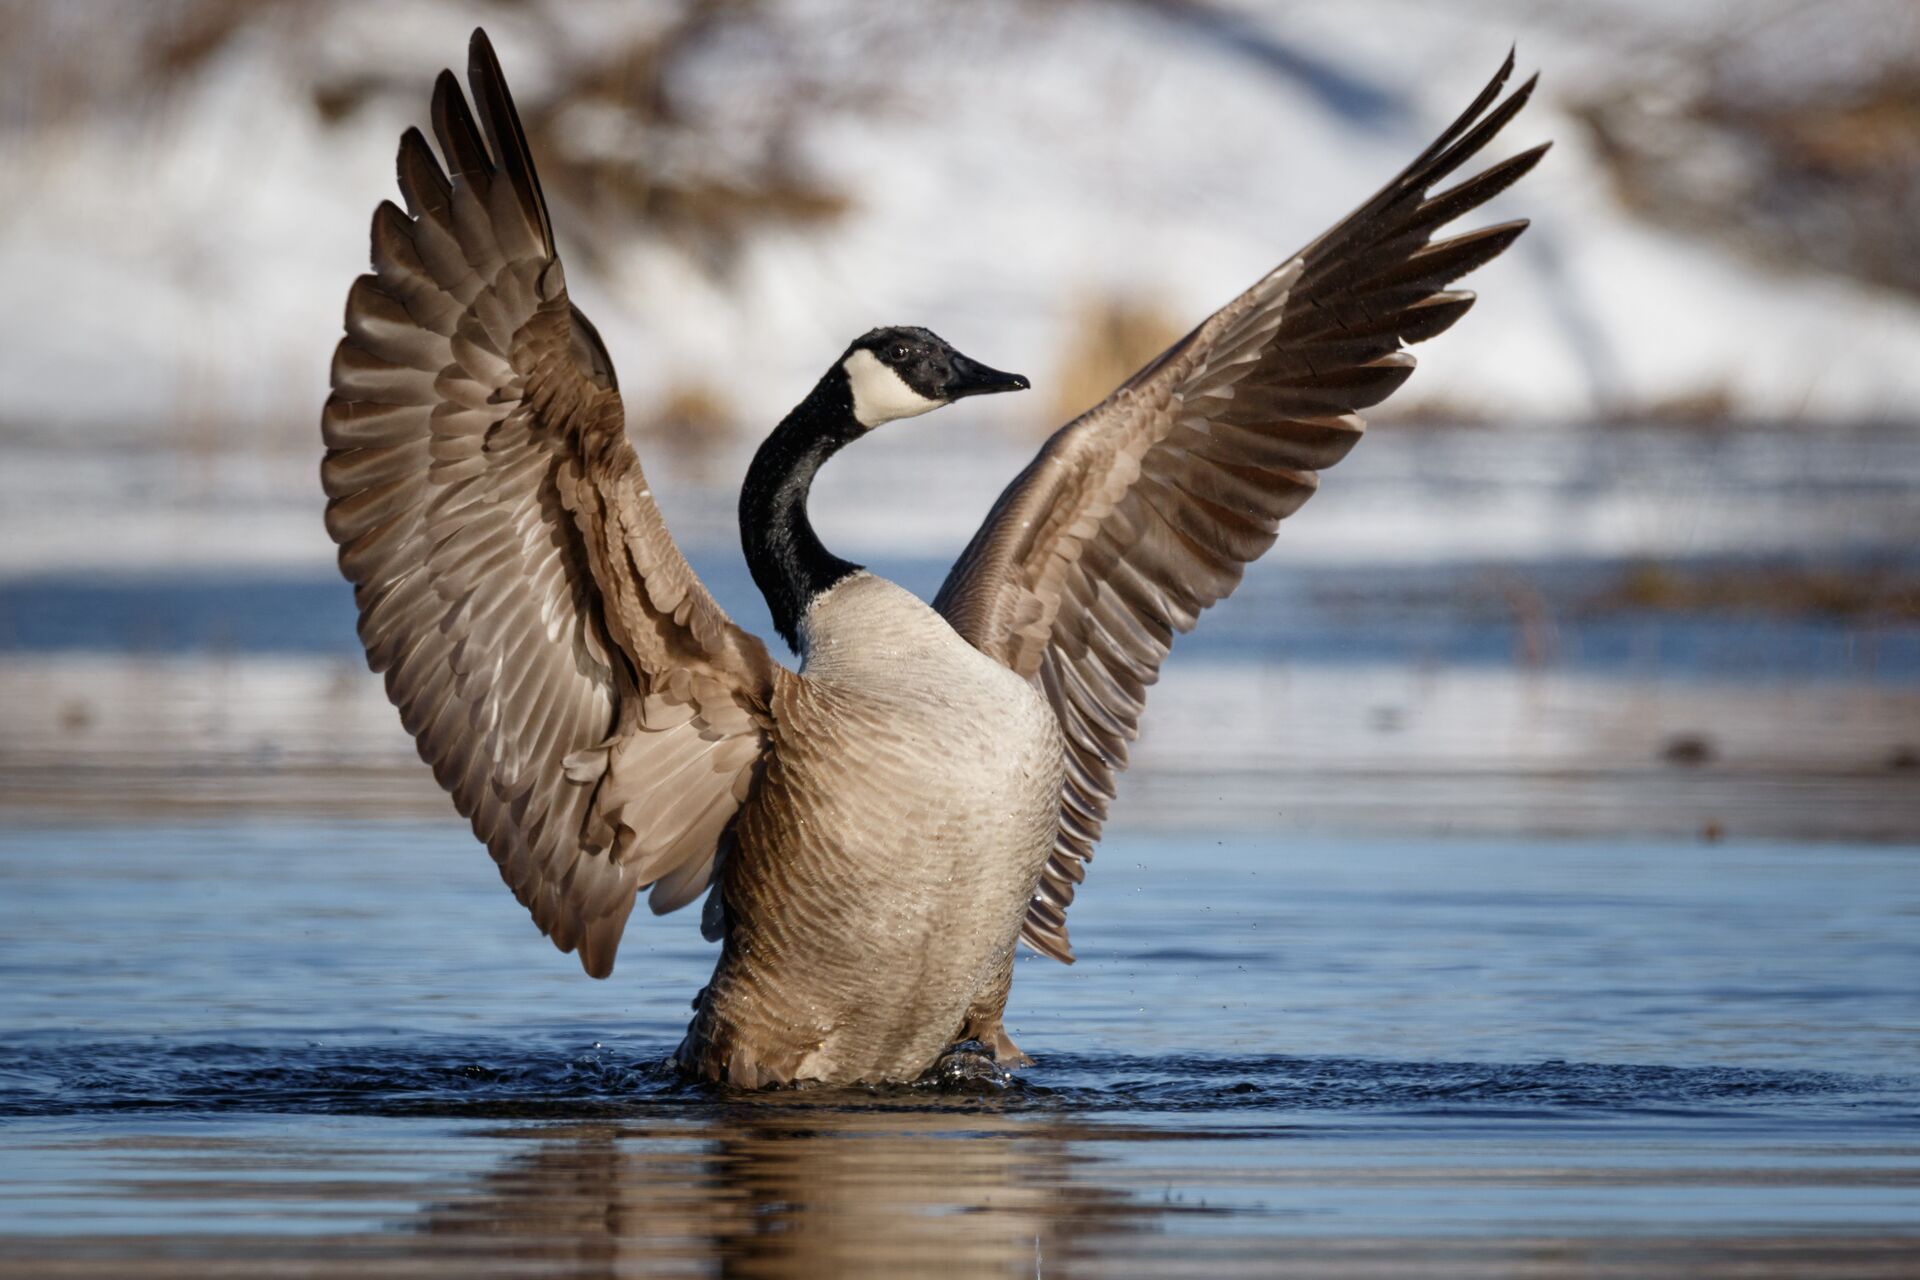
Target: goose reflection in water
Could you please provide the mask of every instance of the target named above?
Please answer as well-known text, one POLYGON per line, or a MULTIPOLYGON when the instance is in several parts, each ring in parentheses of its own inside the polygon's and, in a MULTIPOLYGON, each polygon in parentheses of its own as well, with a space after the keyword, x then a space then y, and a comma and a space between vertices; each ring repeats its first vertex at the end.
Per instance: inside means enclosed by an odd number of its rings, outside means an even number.
POLYGON ((562 1263, 572 1275, 711 1274, 766 1277, 946 1275, 1066 1275, 1092 1244, 1148 1230, 1164 1210, 1086 1176, 1101 1166, 1075 1139, 1126 1136, 1085 1125, 1038 1125, 991 1114, 879 1110, 851 1114, 798 1105, 777 1116, 760 1106, 736 1123, 594 1124, 512 1131, 538 1144, 486 1174, 474 1194, 427 1205, 418 1225, 439 1255, 453 1238, 473 1238, 473 1264, 508 1274, 544 1273, 543 1264, 562 1263))

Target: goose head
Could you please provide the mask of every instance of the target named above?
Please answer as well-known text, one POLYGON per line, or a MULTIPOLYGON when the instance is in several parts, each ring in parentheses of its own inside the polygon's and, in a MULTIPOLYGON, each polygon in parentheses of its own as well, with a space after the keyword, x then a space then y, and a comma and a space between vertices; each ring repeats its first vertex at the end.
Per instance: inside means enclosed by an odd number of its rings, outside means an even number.
POLYGON ((854 421, 865 431, 888 422, 922 414, 968 396, 1029 389, 1030 383, 1026 377, 994 369, 965 356, 928 329, 910 326, 874 328, 851 344, 837 366, 847 383, 854 421))
POLYGON ((768 436, 754 457, 742 487, 739 512, 743 549, 754 579, 767 600, 777 631, 799 652, 800 624, 811 602, 860 567, 829 553, 815 534, 806 513, 807 496, 818 469, 840 449, 884 423, 917 416, 967 396, 1028 389, 1026 377, 996 370, 969 358, 925 328, 898 326, 875 329, 855 340, 806 397, 768 436))

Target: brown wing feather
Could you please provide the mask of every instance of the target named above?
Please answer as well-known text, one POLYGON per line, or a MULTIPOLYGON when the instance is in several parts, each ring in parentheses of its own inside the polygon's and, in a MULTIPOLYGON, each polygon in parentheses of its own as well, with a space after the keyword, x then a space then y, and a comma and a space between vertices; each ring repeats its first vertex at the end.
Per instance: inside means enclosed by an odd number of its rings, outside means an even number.
POLYGON ((1464 315, 1474 297, 1446 286, 1505 250, 1526 226, 1517 221, 1433 242, 1436 229, 1485 202, 1530 170, 1547 148, 1535 147, 1436 195, 1432 189, 1484 147, 1528 100, 1533 80, 1495 104, 1513 66, 1512 54, 1480 96, 1415 162, 1353 214, 1221 310, 1091 411, 1055 434, 1003 495, 947 579, 935 604, 970 642, 1039 684, 1059 716, 1069 749, 1057 845, 1029 910, 1023 936, 1036 950, 1070 961, 1065 912, 1092 856, 1146 699, 1175 635, 1191 629, 1202 611, 1234 590, 1247 564, 1271 546, 1281 522, 1314 493, 1320 470, 1339 462, 1365 429, 1359 413, 1397 390, 1415 366, 1403 345, 1436 336, 1464 315))
POLYGON ((445 168, 417 129, 403 135, 396 167, 408 211, 383 203, 373 218, 373 271, 352 286, 323 424, 328 526, 361 612, 361 639, 419 749, 541 929, 598 977, 608 973, 638 889, 656 883, 653 906, 664 911, 698 895, 764 745, 767 704, 780 670, 761 644, 728 621, 670 539, 627 438, 612 367, 593 327, 571 306, 526 140, 489 43, 476 31, 469 70, 479 121, 449 72, 437 81, 431 117, 445 168))

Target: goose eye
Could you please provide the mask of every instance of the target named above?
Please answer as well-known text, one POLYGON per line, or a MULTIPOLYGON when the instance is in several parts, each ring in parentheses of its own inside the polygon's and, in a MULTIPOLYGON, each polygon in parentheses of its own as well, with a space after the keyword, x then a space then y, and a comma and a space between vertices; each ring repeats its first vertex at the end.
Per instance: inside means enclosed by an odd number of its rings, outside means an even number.
POLYGON ((892 350, 891 355, 893 360, 904 362, 909 356, 910 352, 908 347, 904 345, 896 345, 892 350))

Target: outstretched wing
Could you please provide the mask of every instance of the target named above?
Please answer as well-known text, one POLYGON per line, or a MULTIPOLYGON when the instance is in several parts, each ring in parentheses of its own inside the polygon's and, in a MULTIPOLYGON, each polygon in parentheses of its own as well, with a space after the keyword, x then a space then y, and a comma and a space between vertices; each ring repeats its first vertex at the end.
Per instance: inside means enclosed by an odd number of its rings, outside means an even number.
POLYGON ((608 974, 637 890, 651 883, 656 911, 680 906, 706 887, 719 841, 744 796, 761 750, 777 663, 719 609, 671 540, 629 442, 610 364, 592 327, 571 307, 525 138, 487 37, 474 33, 469 70, 479 124, 449 71, 437 81, 431 114, 445 169, 416 129, 403 135, 397 163, 406 212, 384 201, 372 219, 373 271, 353 284, 323 420, 328 527, 360 610, 360 636, 416 744, 540 928, 595 976, 608 974))
POLYGON ((1405 380, 1416 362, 1402 347, 1440 334, 1467 311, 1474 295, 1446 287, 1510 246, 1527 224, 1510 222, 1435 242, 1435 231, 1502 191, 1533 167, 1547 147, 1535 147, 1435 195, 1432 189, 1482 149, 1527 101, 1533 80, 1494 105, 1513 68, 1512 54, 1471 107, 1401 174, 1345 220, 1222 309, 1085 415, 1058 431, 1000 498, 949 576, 935 605, 972 644, 1039 684, 1059 717, 1067 743, 1068 767, 1056 846, 1028 912, 1022 936, 1038 951, 1071 961, 1064 915, 1094 850, 1151 685, 1177 634, 1192 629, 1200 612, 1234 590, 1247 564, 1271 546, 1281 521, 1312 495, 1319 471, 1341 459, 1364 430, 1358 411, 1380 402, 1405 380))

